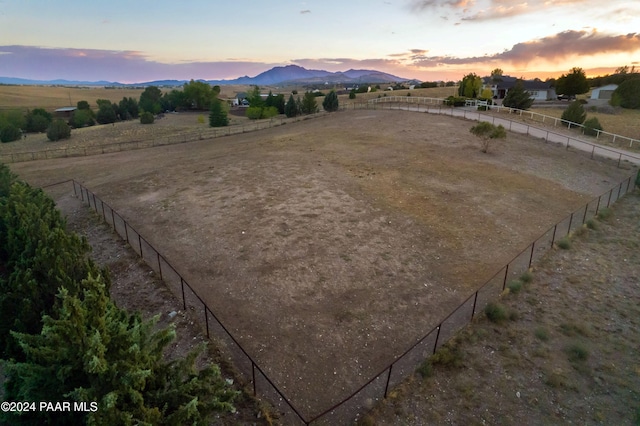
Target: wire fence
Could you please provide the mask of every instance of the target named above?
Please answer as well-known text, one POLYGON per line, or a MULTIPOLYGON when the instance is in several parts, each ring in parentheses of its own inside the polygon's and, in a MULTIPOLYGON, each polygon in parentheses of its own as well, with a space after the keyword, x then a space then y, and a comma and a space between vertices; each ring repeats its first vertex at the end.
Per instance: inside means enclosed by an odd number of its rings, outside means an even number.
MULTIPOLYGON (((451 107, 445 104, 446 100, 442 98, 436 98, 401 96, 388 96, 370 100, 365 103, 359 103, 345 104, 344 109, 349 109, 350 105, 354 109, 374 109, 387 107, 394 110, 393 104, 402 104, 407 105, 406 109, 423 112, 442 114, 484 121, 489 121, 495 124, 509 123, 509 129, 521 133, 526 133, 531 128, 533 137, 541 137, 552 142, 566 143, 568 149, 570 142, 584 144, 606 150, 607 148, 569 136, 528 125, 524 123, 499 117, 494 114, 477 112, 466 109, 451 107)), ((516 115, 522 118, 527 118, 545 124, 553 123, 554 127, 579 128, 584 136, 586 126, 555 117, 553 117, 527 110, 523 110, 497 105, 482 105, 489 112, 504 113, 508 115, 516 115)), ((629 147, 640 146, 640 140, 599 130, 594 128, 596 141, 625 147, 627 143, 629 147)), ((476 102, 469 105, 476 108, 476 102)), ((634 157, 640 160, 640 155, 634 157)), ((620 152, 615 150, 609 150, 618 153, 620 152)))
POLYGON ((206 128, 194 131, 165 136, 126 141, 102 144, 68 146, 52 149, 0 153, 0 163, 12 163, 59 158, 85 156, 103 154, 168 145, 179 144, 257 131, 314 118, 325 117, 325 113, 320 113, 287 118, 283 117, 252 121, 246 124, 213 128, 206 128))
POLYGON ((631 175, 614 187, 579 208, 552 226, 510 261, 433 328, 384 368, 346 398, 317 414, 310 417, 303 415, 269 377, 248 352, 244 349, 203 300, 161 253, 157 250, 116 211, 92 192, 77 181, 72 180, 74 194, 104 219, 161 278, 182 304, 184 310, 191 309, 199 319, 208 338, 214 337, 235 366, 242 380, 252 389, 254 396, 265 398, 282 414, 281 420, 291 424, 348 424, 374 401, 386 398, 390 389, 397 385, 414 371, 426 359, 433 354, 460 329, 473 320, 489 302, 496 299, 504 290, 508 282, 519 277, 552 248, 557 241, 568 236, 633 189, 631 175))

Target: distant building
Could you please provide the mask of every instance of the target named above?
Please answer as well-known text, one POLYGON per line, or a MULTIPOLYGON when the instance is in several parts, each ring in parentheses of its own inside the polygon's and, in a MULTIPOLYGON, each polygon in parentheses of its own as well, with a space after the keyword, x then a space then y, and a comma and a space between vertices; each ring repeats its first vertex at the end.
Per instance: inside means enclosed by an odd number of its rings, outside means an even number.
MULTIPOLYGON (((495 79, 492 77, 485 77, 482 79, 483 83, 483 90, 488 88, 492 91, 494 99, 503 99, 511 88, 515 86, 518 79, 514 77, 506 76, 500 76, 495 79)), ((551 83, 543 82, 539 80, 522 80, 524 89, 529 92, 534 100, 545 100, 556 99, 557 96, 554 88, 551 87, 551 83)))
POLYGON ((70 118, 75 110, 77 110, 77 107, 63 107, 55 110, 54 109, 54 114, 56 117, 63 118, 70 118))
POLYGON ((594 99, 609 100, 612 98, 613 92, 617 89, 618 85, 614 84, 610 84, 593 89, 592 91, 590 99, 594 99))

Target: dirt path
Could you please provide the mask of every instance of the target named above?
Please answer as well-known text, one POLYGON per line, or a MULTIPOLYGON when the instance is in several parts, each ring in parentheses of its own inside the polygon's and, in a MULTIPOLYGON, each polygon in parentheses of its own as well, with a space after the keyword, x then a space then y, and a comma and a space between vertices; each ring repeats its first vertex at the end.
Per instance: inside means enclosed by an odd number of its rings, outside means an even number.
POLYGON ((534 268, 532 281, 520 293, 504 295, 501 302, 516 319, 497 324, 483 318, 466 327, 449 347, 454 349, 434 367, 433 375, 423 379, 418 373, 392 392, 390 398, 375 408, 364 424, 373 425, 472 425, 479 424, 522 425, 555 424, 607 425, 637 424, 640 420, 640 364, 638 358, 640 342, 640 256, 638 237, 640 230, 640 194, 636 191, 617 203, 610 218, 597 223, 598 227, 572 239, 572 249, 555 251, 534 268))

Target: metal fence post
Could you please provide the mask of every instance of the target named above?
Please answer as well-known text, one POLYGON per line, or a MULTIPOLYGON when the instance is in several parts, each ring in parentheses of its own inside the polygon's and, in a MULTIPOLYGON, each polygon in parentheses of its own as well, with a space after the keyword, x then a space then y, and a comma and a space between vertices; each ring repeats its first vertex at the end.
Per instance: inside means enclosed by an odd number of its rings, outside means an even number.
POLYGON ((387 397, 390 380, 393 365, 392 363, 389 367, 389 371, 385 388, 384 395, 385 400, 387 397))
POLYGON ((476 306, 477 302, 478 295, 478 291, 475 292, 474 302, 472 310, 472 313, 470 321, 472 321, 474 317, 475 313, 476 306))
POLYGON ((207 311, 207 306, 205 302, 203 300, 203 305, 205 318, 205 322, 206 328, 207 338, 210 339, 209 326, 207 311))
POLYGON ((607 205, 607 209, 610 205, 611 197, 613 189, 611 189, 609 193, 609 194, 607 205))
POLYGON ((531 268, 532 260, 533 260, 533 256, 535 248, 535 241, 534 241, 531 246, 531 252, 530 257, 529 264, 528 268, 531 268))
POLYGON ((440 331, 442 326, 442 322, 438 327, 438 329, 435 341, 433 350, 433 354, 435 354, 437 349, 437 344, 439 339, 440 331))
POLYGON ((158 265, 160 278, 162 281, 163 277, 162 275, 161 260, 160 262, 161 257, 160 255, 156 250, 157 256, 158 265))
POLYGON ((584 224, 586 220, 586 217, 589 203, 588 202, 585 206, 585 211, 583 217, 582 224, 584 224))
POLYGON ((505 275, 503 281, 503 286, 502 290, 504 291, 506 287, 507 278, 508 276, 509 264, 507 264, 505 268, 505 275))
POLYGON ((185 282, 181 275, 180 277, 181 283, 181 288, 183 303, 183 310, 187 311, 186 310, 186 301, 184 287, 185 282))
POLYGON ((571 213, 570 218, 569 224, 567 232, 567 237, 570 234, 572 222, 574 213, 571 213))
MULTIPOLYGON (((141 238, 140 234, 138 234, 139 245, 140 251, 140 255, 143 260, 144 258, 142 249, 141 238)), ((125 224, 126 226, 126 223, 125 224)), ((125 228, 126 230, 126 227, 125 228)))

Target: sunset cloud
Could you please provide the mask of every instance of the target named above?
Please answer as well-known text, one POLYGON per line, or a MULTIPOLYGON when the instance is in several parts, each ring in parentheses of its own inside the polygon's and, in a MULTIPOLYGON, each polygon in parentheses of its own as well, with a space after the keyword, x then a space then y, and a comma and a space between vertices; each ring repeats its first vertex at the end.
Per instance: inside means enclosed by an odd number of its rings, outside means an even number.
POLYGON ((512 48, 500 53, 489 55, 469 57, 437 56, 425 57, 415 61, 414 65, 421 67, 435 67, 447 65, 473 65, 494 62, 506 62, 517 66, 521 66, 534 62, 554 62, 575 57, 594 56, 615 53, 632 53, 640 51, 640 33, 633 33, 625 35, 614 35, 602 34, 595 30, 591 31, 567 31, 539 39, 515 44, 512 48))

